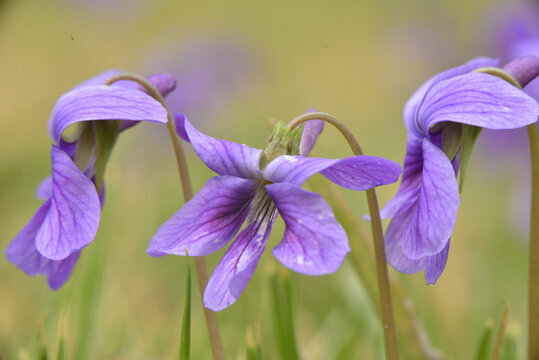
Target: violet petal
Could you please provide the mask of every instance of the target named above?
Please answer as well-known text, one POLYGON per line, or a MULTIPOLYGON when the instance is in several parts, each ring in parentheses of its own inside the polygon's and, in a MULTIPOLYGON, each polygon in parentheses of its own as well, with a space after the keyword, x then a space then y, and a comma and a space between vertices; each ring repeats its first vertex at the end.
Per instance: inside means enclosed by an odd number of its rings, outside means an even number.
POLYGON ((63 260, 50 260, 41 255, 36 249, 35 238, 48 214, 51 201, 49 200, 40 207, 32 218, 22 230, 17 235, 8 246, 5 251, 6 256, 9 261, 17 266, 29 276, 45 275, 47 278, 50 289, 56 290, 62 286, 69 277, 78 258, 80 253, 79 251, 73 253, 63 260))
POLYGON ((431 91, 432 87, 441 81, 453 77, 469 73, 474 70, 483 67, 496 66, 499 60, 481 57, 471 60, 466 64, 447 70, 432 77, 423 84, 412 96, 405 105, 403 115, 405 124, 409 132, 417 136, 421 137, 421 134, 424 134, 424 130, 418 122, 417 124, 418 118, 417 110, 424 100, 426 94, 431 91))
MULTIPOLYGON (((312 150, 316 142, 318 137, 324 128, 325 122, 322 120, 310 120, 305 123, 299 148, 299 154, 303 156, 308 156, 312 150)), ((307 113, 316 112, 316 110, 311 108, 307 110, 307 113)))
POLYGON ((415 196, 416 190, 421 182, 423 163, 423 153, 422 146, 423 140, 409 133, 407 144, 401 183, 398 191, 394 198, 387 203, 381 211, 380 214, 382 219, 391 218, 402 205, 403 203, 407 202, 410 197, 415 196))
POLYGON ((321 275, 335 272, 341 265, 346 255, 350 250, 346 233, 334 216, 332 210, 325 200, 318 194, 307 191, 288 183, 269 184, 266 187, 286 225, 283 239, 273 250, 273 254, 282 264, 295 271, 310 275, 321 275))
POLYGON ((428 284, 435 284, 437 280, 441 275, 445 267, 447 261, 450 243, 450 241, 448 241, 445 247, 438 253, 434 255, 425 257, 424 259, 425 265, 424 273, 428 284))
POLYGON ((341 161, 337 159, 331 159, 308 157, 288 155, 282 155, 271 161, 263 170, 263 178, 273 182, 287 182, 299 186, 311 176, 341 161))
POLYGON ((393 217, 389 225, 385 234, 385 243, 386 255, 388 263, 397 270, 404 273, 410 274, 418 272, 424 269, 425 264, 423 259, 410 259, 404 253, 401 240, 403 239, 408 230, 411 219, 414 215, 416 206, 416 197, 411 201, 404 202, 399 208, 393 217))
POLYGON ((176 130, 177 134, 185 141, 190 143, 190 141, 186 131, 185 130, 185 124, 186 118, 185 114, 181 113, 176 113, 178 114, 174 114, 174 118, 176 130))
MULTIPOLYGON (((147 77, 147 79, 159 92, 163 97, 167 97, 171 92, 175 90, 176 86, 176 81, 173 77, 168 74, 164 73, 160 73, 158 74, 154 74, 147 77)), ((137 89, 147 94, 149 94, 145 88, 138 84, 137 89)))
MULTIPOLYGON (((453 230, 455 224, 459 202, 458 186, 452 164, 442 151, 424 138, 422 146, 423 154, 423 165, 421 175, 421 182, 416 189, 416 195, 408 200, 414 205, 410 210, 412 214, 408 224, 398 226, 407 226, 402 238, 402 244, 404 252, 408 258, 417 259, 427 256, 436 254, 444 248, 453 230)), ((388 231, 399 223, 396 219, 399 215, 403 217, 401 209, 399 210, 388 227, 388 231)))
POLYGON ((267 240, 276 217, 276 213, 270 198, 268 201, 263 201, 250 211, 256 215, 249 219, 247 225, 240 233, 229 248, 213 272, 206 287, 203 297, 204 306, 214 311, 219 311, 224 309, 237 300, 245 288, 253 273, 264 250, 267 240))
POLYGON ((411 201, 403 205, 399 210, 392 221, 395 222, 393 226, 387 230, 385 237, 386 253, 388 263, 397 270, 404 273, 411 274, 424 270, 426 280, 428 284, 434 284, 441 275, 446 264, 449 247, 449 239, 443 249, 438 253, 431 256, 426 256, 419 259, 410 259, 404 253, 400 239, 404 236, 413 213, 414 204, 411 201))
POLYGON ((342 187, 353 190, 360 191, 370 189, 374 187, 393 183, 397 181, 402 170, 399 164, 393 161, 373 156, 361 155, 343 159, 331 166, 319 172, 331 181, 342 187))
POLYGON ((437 123, 448 121, 477 126, 490 129, 509 129, 522 127, 537 121, 539 114, 539 106, 536 101, 514 86, 502 79, 492 75, 481 73, 468 73, 439 82, 430 89, 418 111, 419 125, 425 132, 437 123))
POLYGON ((213 138, 198 131, 185 118, 184 122, 185 126, 185 131, 195 151, 201 160, 212 170, 221 175, 229 175, 249 179, 259 179, 261 175, 259 168, 259 161, 262 150, 256 149, 243 144, 239 144, 232 142, 213 138))
POLYGON ((237 233, 246 219, 251 205, 251 201, 255 188, 255 181, 230 176, 219 176, 210 179, 202 189, 167 221, 158 230, 151 240, 147 253, 152 256, 162 256, 166 254, 185 255, 187 249, 189 256, 203 256, 218 250, 227 244, 237 233))
POLYGON ((40 183, 36 189, 35 194, 38 199, 45 200, 49 199, 52 195, 52 177, 48 176, 40 182, 40 183))
POLYGON ((44 256, 52 260, 61 260, 66 258, 75 251, 82 249, 93 240, 97 232, 100 216, 100 201, 94 185, 76 166, 70 157, 54 145, 51 150, 52 168, 52 195, 49 211, 41 227, 36 236, 36 248, 44 256))
POLYGON ((160 103, 151 97, 135 89, 121 87, 117 86, 93 85, 73 90, 63 95, 57 102, 51 116, 51 135, 54 141, 59 142, 63 131, 70 125, 81 121, 106 120, 151 121, 161 123, 167 123, 167 111, 160 103))

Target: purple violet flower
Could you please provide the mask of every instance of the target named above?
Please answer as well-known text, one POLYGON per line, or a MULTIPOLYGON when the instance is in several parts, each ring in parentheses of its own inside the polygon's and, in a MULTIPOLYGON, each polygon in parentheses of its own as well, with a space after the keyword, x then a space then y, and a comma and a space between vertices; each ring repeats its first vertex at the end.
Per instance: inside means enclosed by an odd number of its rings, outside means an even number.
POLYGON ((394 199, 390 201, 382 212, 384 218, 393 217, 387 229, 385 239, 388 262, 400 272, 413 273, 423 270, 428 284, 435 283, 445 267, 449 248, 449 240, 455 224, 459 202, 459 191, 456 176, 459 170, 462 141, 463 125, 492 129, 511 129, 521 127, 537 121, 539 110, 537 102, 521 91, 498 77, 472 71, 485 66, 496 66, 497 60, 478 58, 466 64, 434 76, 416 91, 404 107, 404 120, 408 133, 407 148, 401 185, 394 199))
POLYGON ((306 157, 312 148, 323 126, 321 121, 307 121, 302 135, 301 128, 291 131, 281 123, 277 124, 267 147, 264 151, 241 144, 216 139, 200 133, 183 116, 176 116, 176 123, 181 126, 179 133, 191 142, 196 153, 205 164, 219 175, 210 179, 203 188, 174 215, 160 227, 150 242, 147 252, 152 256, 162 256, 166 254, 203 256, 219 250, 235 238, 211 276, 203 297, 205 307, 217 311, 224 309, 236 301, 248 283, 263 252, 274 221, 279 213, 285 222, 284 238, 273 250, 274 256, 285 266, 295 271, 310 275, 320 275, 336 272, 349 250, 346 232, 336 220, 330 207, 320 195, 299 188, 310 176, 319 173, 340 186, 354 190, 364 190, 397 181, 401 167, 392 161, 372 156, 354 156, 342 160, 306 157), (236 235, 245 222, 243 229, 236 235))
MULTIPOLYGON (((62 96, 56 103, 49 122, 49 131, 54 142, 51 150, 52 176, 44 180, 38 187, 36 195, 45 201, 33 217, 5 249, 6 258, 30 276, 46 275, 50 288, 55 290, 62 286, 68 278, 83 248, 95 238, 98 228, 104 191, 102 177, 110 152, 119 133, 138 121, 148 121, 167 123, 167 111, 155 100, 138 89, 136 84, 128 82, 119 82, 111 86, 103 85, 104 81, 121 72, 117 71, 108 71, 81 84, 62 96), (67 140, 63 136, 64 130, 71 125, 76 125, 75 137, 67 140)), ((157 75, 149 78, 164 95, 173 90, 176 81, 164 75, 157 75)))

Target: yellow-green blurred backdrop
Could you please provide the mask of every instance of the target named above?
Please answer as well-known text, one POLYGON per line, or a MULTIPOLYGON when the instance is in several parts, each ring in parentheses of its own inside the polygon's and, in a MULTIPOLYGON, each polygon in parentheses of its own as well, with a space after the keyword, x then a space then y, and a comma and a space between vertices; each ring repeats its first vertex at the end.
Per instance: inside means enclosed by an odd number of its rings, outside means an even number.
MULTIPOLYGON (((367 153, 403 162, 406 136, 401 114, 403 105, 415 89, 431 75, 489 51, 488 15, 511 3, 496 1, 365 0, 361 1, 178 1, 2 0, 0 6, 0 246, 3 250, 41 204, 34 196, 35 187, 50 171, 48 116, 57 98, 77 83, 112 67, 140 73, 178 72, 178 90, 185 84, 198 100, 185 111, 192 122, 211 135, 263 148, 275 119, 287 121, 311 107, 337 116, 355 133, 367 153), (188 78, 190 69, 211 74, 201 88, 188 78)), ((155 230, 178 209, 182 202, 175 162, 164 128, 144 123, 121 135, 106 172, 107 195, 97 239, 85 250, 68 283, 56 293, 49 290, 43 277, 29 278, 0 256, 0 359, 36 358, 38 327, 54 355, 60 321, 64 320, 70 358, 111 359, 173 359, 177 356, 185 281, 185 259, 180 257, 150 258, 144 251, 155 230), (82 351, 80 336, 85 330, 89 335, 82 351)), ((484 173, 480 158, 472 158, 446 270, 435 286, 426 286, 422 274, 400 276, 408 288, 423 325, 433 344, 451 359, 468 359, 474 355, 486 321, 499 320, 504 300, 511 309, 511 330, 519 333, 524 345, 527 265, 525 236, 511 228, 506 210, 515 174, 484 173)), ((382 357, 381 327, 348 261, 336 274, 320 277, 292 274, 297 340, 304 359, 376 359, 382 357)), ((243 296, 230 308, 218 314, 225 350, 229 359, 244 357, 246 327, 260 328, 264 358, 278 358, 269 303, 268 268, 282 268, 267 250, 243 296)), ((192 359, 207 359, 210 355, 197 289, 193 303, 192 359)), ((336 131, 327 127, 314 152, 323 157, 349 157, 349 151, 336 131)), ((189 150, 189 161, 196 190, 213 174, 189 150)), ((366 213, 364 194, 342 191, 357 217, 366 213)), ((385 203, 397 191, 397 184, 380 189, 380 203, 385 203)), ((281 239, 283 224, 278 222, 268 244, 269 251, 281 239)), ((210 272, 223 252, 207 256, 210 272)))

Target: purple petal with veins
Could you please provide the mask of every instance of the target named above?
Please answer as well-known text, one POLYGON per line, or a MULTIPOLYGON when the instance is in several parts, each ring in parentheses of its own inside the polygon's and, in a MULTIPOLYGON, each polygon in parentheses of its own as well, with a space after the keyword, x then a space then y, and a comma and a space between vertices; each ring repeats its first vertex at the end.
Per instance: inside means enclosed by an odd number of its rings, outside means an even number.
POLYGON ((8 246, 5 251, 6 256, 9 261, 17 266, 29 276, 45 275, 47 278, 50 289, 56 290, 62 286, 69 277, 79 256, 80 252, 76 251, 63 260, 51 260, 41 255, 36 248, 35 239, 50 210, 51 201, 49 200, 42 205, 28 223, 17 235, 8 246))
POLYGON ((480 73, 470 73, 441 81, 431 87, 418 111, 419 126, 426 132, 436 124, 447 121, 477 126, 490 129, 511 129, 525 126, 537 121, 539 114, 539 106, 536 101, 517 88, 501 78, 492 75, 480 73))
POLYGON ((259 161, 262 150, 256 149, 243 144, 238 144, 233 142, 216 139, 209 136, 205 135, 198 131, 185 119, 184 121, 186 133, 195 151, 201 160, 212 170, 221 175, 229 175, 249 179, 257 179, 261 178, 261 173, 259 169, 259 161))
POLYGON ((387 219, 392 217, 402 205, 412 197, 414 197, 417 187, 421 185, 422 176, 421 178, 423 163, 423 140, 410 133, 408 136, 405 159, 404 160, 403 173, 400 187, 394 198, 387 203, 380 213, 382 219, 387 219))
POLYGON ((285 182, 294 184, 299 186, 311 176, 340 161, 337 159, 331 159, 286 155, 282 155, 273 160, 264 168, 263 173, 264 179, 274 182, 285 182))
POLYGON ((162 225, 151 240, 147 252, 152 256, 161 256, 166 254, 185 255, 187 249, 189 256, 203 256, 221 249, 237 234, 248 214, 255 189, 255 182, 230 176, 218 176, 210 179, 205 186, 170 219, 162 225))
MULTIPOLYGON (((453 230, 459 204, 458 186, 452 164, 442 151, 433 145, 425 138, 422 143, 423 161, 420 184, 414 190, 414 195, 407 200, 413 205, 405 217, 411 216, 401 239, 404 252, 409 259, 417 259, 438 253, 444 248, 453 230)), ((388 234, 391 234, 390 227, 400 226, 399 213, 398 211, 388 228, 388 234)), ((401 211, 400 216, 404 216, 401 211)))
POLYGON ((135 89, 124 88, 116 86, 97 85, 93 85, 70 91, 62 96, 57 102, 51 116, 52 122, 52 131, 51 135, 55 142, 59 142, 62 133, 68 126, 82 121, 101 120, 116 120, 139 121, 143 120, 161 123, 167 123, 167 112, 159 102, 147 95, 135 89))
POLYGON ((385 240, 387 260, 389 264, 397 270, 404 273, 412 274, 423 270, 428 284, 434 284, 441 275, 444 269, 447 260, 449 245, 449 238, 443 250, 434 255, 425 257, 418 259, 411 259, 404 253, 400 239, 404 236, 413 215, 414 202, 407 202, 402 205, 392 221, 393 226, 387 229, 385 240))
POLYGON ((69 157, 57 147, 53 146, 51 150, 52 168, 52 195, 49 210, 36 237, 36 248, 44 256, 52 260, 61 260, 66 258, 74 252, 83 248, 93 240, 97 232, 100 216, 100 201, 93 182, 80 171, 69 157))
POLYGON ((267 185, 266 187, 286 225, 283 240, 273 250, 273 254, 282 264, 295 271, 310 275, 319 275, 333 273, 340 267, 346 255, 350 250, 346 233, 334 216, 332 210, 325 200, 318 194, 306 191, 294 185, 285 183, 267 185))
POLYGON ((340 186, 352 190, 361 191, 370 189, 382 185, 390 184, 397 181, 402 170, 399 164, 393 161, 373 156, 361 155, 347 158, 341 160, 320 172, 326 178, 340 186))
POLYGON ((450 78, 468 73, 476 69, 483 67, 495 66, 498 62, 498 60, 487 58, 476 58, 463 65, 438 74, 432 77, 423 84, 411 97, 407 102, 404 107, 403 115, 405 124, 409 132, 420 138, 428 132, 423 126, 424 125, 418 123, 419 118, 418 113, 418 109, 425 101, 425 97, 427 93, 430 93, 432 87, 439 83, 439 82, 450 78))
POLYGON ((206 287, 203 298, 204 306, 214 311, 219 311, 227 307, 237 300, 243 291, 251 277, 265 248, 266 242, 276 217, 276 210, 270 197, 267 193, 260 200, 252 206, 246 226, 240 233, 229 248, 213 272, 206 287))

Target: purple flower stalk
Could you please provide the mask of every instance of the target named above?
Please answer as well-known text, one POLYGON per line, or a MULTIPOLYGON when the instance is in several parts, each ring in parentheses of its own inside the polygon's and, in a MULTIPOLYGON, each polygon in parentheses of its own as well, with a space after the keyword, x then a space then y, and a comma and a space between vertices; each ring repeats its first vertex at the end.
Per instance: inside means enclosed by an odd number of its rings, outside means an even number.
POLYGON ((319 173, 340 186, 354 190, 365 190, 380 185, 392 183, 398 179, 401 169, 395 162, 372 156, 354 156, 342 160, 307 157, 324 125, 321 121, 307 121, 302 135, 301 128, 291 131, 280 122, 276 127, 265 150, 258 150, 245 145, 216 139, 200 133, 183 116, 178 116, 179 133, 191 143, 196 153, 205 164, 219 175, 210 179, 202 189, 160 228, 151 240, 147 252, 152 256, 162 256, 166 254, 204 256, 220 249, 235 238, 211 276, 203 297, 205 307, 217 311, 224 309, 236 301, 248 283, 263 252, 274 221, 279 213, 285 222, 284 238, 273 250, 274 256, 285 266, 295 271, 310 275, 320 275, 335 272, 340 266, 349 249, 346 233, 335 218, 329 204, 319 195, 299 188, 310 176, 319 173), (245 222, 243 229, 236 235, 245 222))
MULTIPOLYGON (((94 239, 99 225, 101 208, 104 198, 103 175, 105 166, 115 141, 120 132, 139 121, 167 122, 167 111, 155 100, 138 89, 136 84, 127 82, 118 83, 111 86, 103 85, 104 81, 121 72, 117 71, 108 71, 81 84, 62 96, 56 103, 49 122, 49 130, 54 143, 51 150, 52 176, 44 180, 37 189, 37 196, 46 200, 34 216, 5 249, 6 258, 30 276, 46 275, 50 288, 55 290, 61 287, 69 277, 82 249, 94 239), (63 135, 65 128, 75 124, 75 136, 67 140, 63 135)), ((163 74, 148 78, 165 94, 173 90, 176 82, 163 74)))
POLYGON ((393 217, 388 227, 385 239, 388 262, 400 272, 413 273, 423 270, 428 284, 435 283, 443 271, 447 260, 450 238, 455 224, 459 202, 459 191, 456 176, 460 167, 463 130, 466 125, 491 129, 511 129, 525 126, 537 121, 539 110, 538 103, 520 90, 498 77, 472 71, 478 68, 497 65, 497 60, 478 58, 464 65, 436 75, 420 87, 407 102, 404 109, 404 120, 408 133, 407 148, 401 185, 394 199, 390 201, 382 212, 384 218, 393 217))

